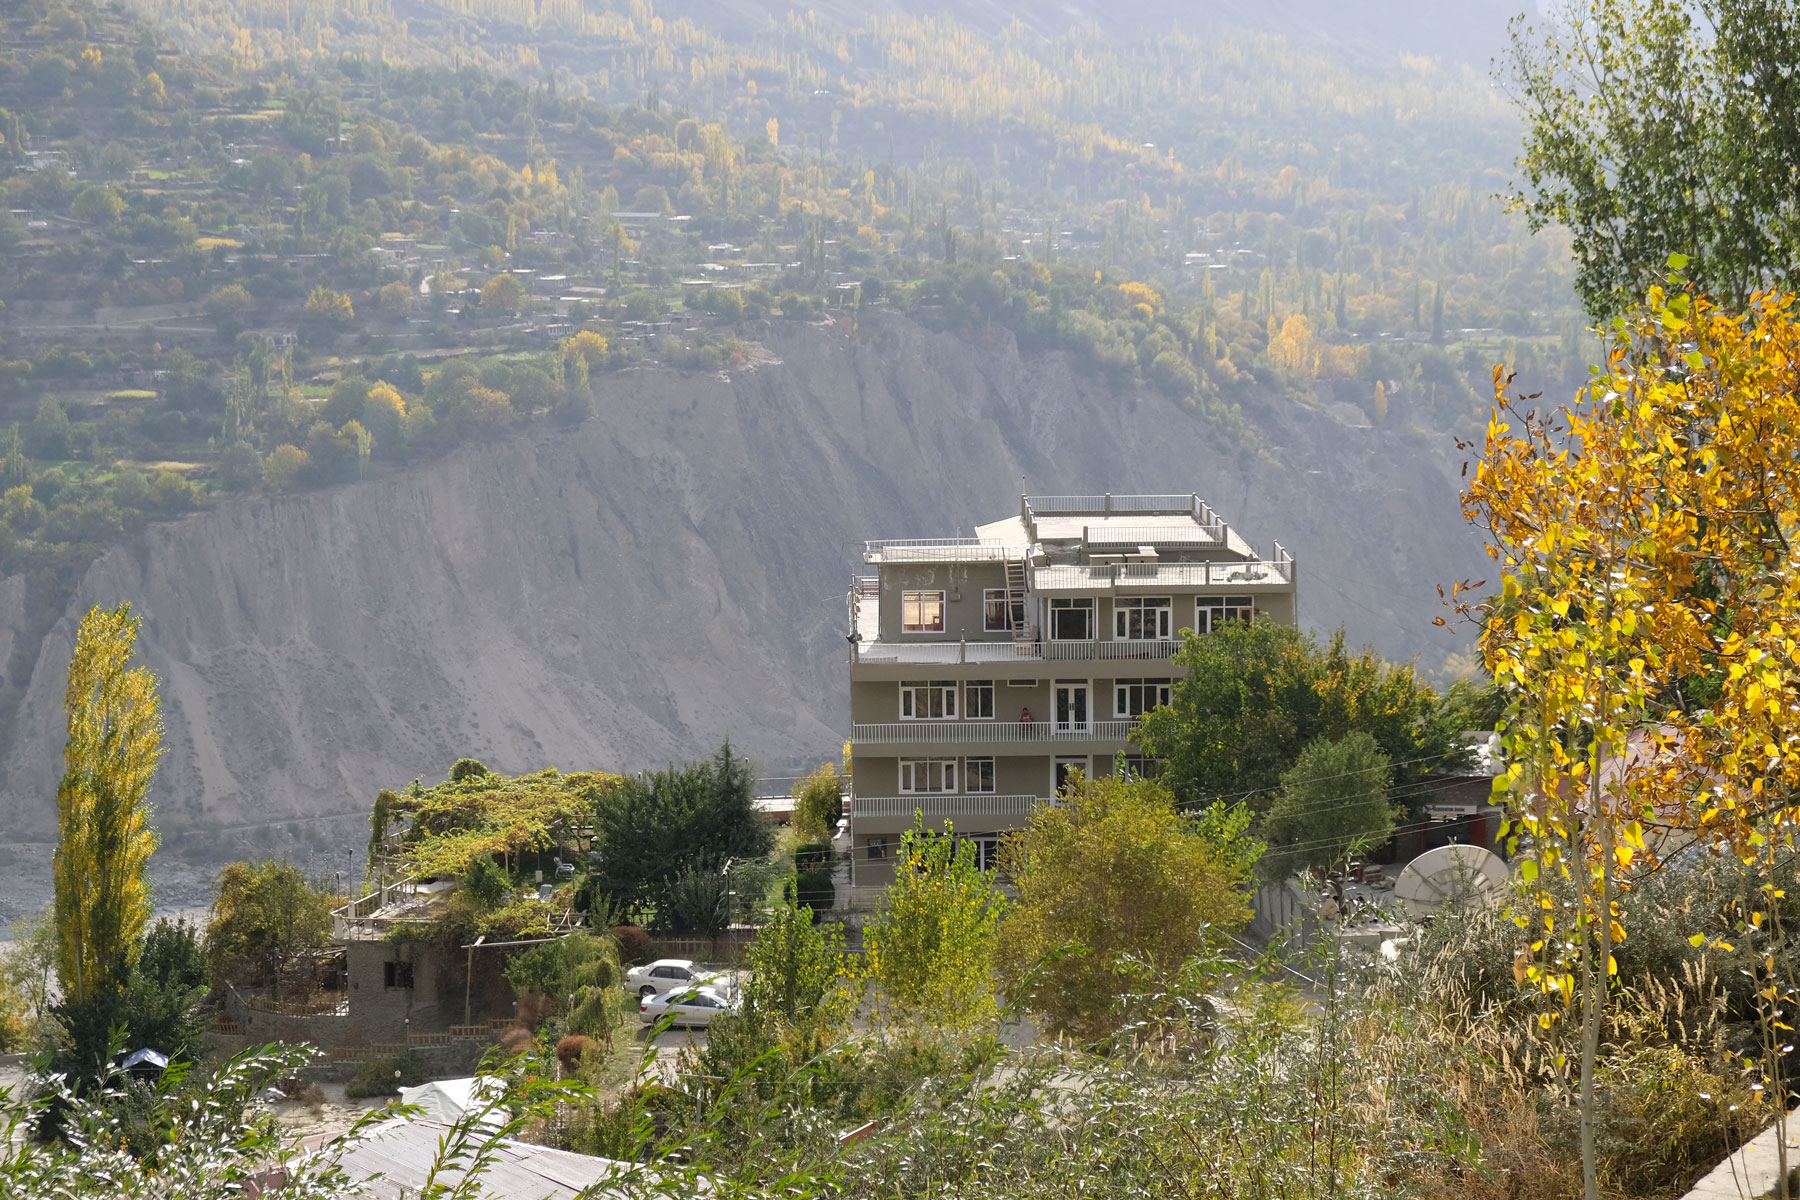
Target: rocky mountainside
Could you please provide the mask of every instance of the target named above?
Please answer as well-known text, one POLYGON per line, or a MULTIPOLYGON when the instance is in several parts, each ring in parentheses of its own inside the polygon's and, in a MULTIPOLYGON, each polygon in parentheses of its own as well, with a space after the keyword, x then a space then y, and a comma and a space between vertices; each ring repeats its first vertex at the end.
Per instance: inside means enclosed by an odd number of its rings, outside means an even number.
POLYGON ((1257 6, 1208 0, 975 0, 664 0, 655 7, 665 17, 682 16, 732 38, 750 37, 780 28, 791 12, 806 12, 845 28, 855 28, 874 14, 946 17, 991 34, 1016 21, 1038 36, 1055 37, 1074 29, 1122 42, 1179 28, 1195 33, 1217 25, 1245 26, 1284 35, 1298 44, 1329 47, 1359 57, 1386 59, 1396 51, 1439 56, 1483 68, 1504 47, 1507 21, 1517 14, 1539 15, 1536 0, 1464 0, 1456 5, 1427 0, 1269 0, 1257 6))
MULTIPOLYGON (((168 851, 202 864, 246 852, 344 852, 359 842, 376 788, 441 777, 456 757, 473 754, 497 769, 649 767, 711 751, 726 736, 774 772, 837 756, 846 731, 844 592, 863 538, 954 533, 1014 511, 1019 492, 1198 491, 1262 549, 1278 538, 1297 555, 1302 619, 1434 667, 1467 636, 1433 629, 1438 584, 1483 571, 1476 541, 1459 516, 1448 439, 1359 425, 1290 401, 1276 401, 1250 452, 1154 391, 1114 392, 1059 354, 1023 354, 1005 333, 975 343, 886 314, 865 317, 860 330, 779 322, 750 331, 764 352, 758 366, 726 377, 647 369, 606 376, 595 416, 575 430, 541 427, 368 483, 285 497, 230 501, 117 546, 93 565, 66 615, 42 643, 0 785, 0 822, 16 855, 48 858, 62 739, 61 689, 75 623, 90 605, 130 601, 145 618, 141 654, 163 680, 168 750, 152 796, 168 851)), ((0 662, 23 624, 23 588, 0 580, 0 662)))

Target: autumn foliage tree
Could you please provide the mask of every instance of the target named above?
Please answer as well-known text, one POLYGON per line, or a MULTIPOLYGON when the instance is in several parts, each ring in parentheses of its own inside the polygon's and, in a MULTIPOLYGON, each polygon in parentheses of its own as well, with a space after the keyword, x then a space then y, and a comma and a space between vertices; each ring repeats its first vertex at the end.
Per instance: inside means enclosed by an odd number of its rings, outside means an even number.
POLYGON ((231 863, 221 873, 205 939, 207 966, 215 986, 253 980, 268 983, 279 998, 283 971, 304 951, 324 944, 332 931, 331 898, 311 887, 298 867, 269 860, 261 864, 231 863))
POLYGON ((303 315, 306 320, 317 325, 335 328, 347 327, 355 318, 354 308, 351 299, 347 294, 320 285, 313 289, 303 307, 303 315))
MULTIPOLYGON (((1775 843, 1793 844, 1800 780, 1800 573, 1793 539, 1800 534, 1800 331, 1791 294, 1764 294, 1740 311, 1718 307, 1674 283, 1612 326, 1609 359, 1575 403, 1545 416, 1506 396, 1506 379, 1496 370, 1496 406, 1481 459, 1465 492, 1465 513, 1489 533, 1489 552, 1503 568, 1499 597, 1478 607, 1484 660, 1510 699, 1506 780, 1529 853, 1520 871, 1542 891, 1516 918, 1536 931, 1528 977, 1579 1014, 1582 1148, 1586 1192, 1596 1197, 1594 1077, 1614 950, 1630 933, 1619 921, 1618 895, 1661 848, 1701 840, 1754 861, 1775 843), (1555 878, 1570 880, 1575 906, 1550 902, 1548 887, 1555 878)), ((1774 1022, 1785 968, 1770 957, 1762 1000, 1774 1022)))
POLYGON ((502 273, 488 280, 481 289, 481 302, 484 307, 509 311, 519 311, 524 305, 527 294, 525 287, 518 277, 509 273, 502 273))

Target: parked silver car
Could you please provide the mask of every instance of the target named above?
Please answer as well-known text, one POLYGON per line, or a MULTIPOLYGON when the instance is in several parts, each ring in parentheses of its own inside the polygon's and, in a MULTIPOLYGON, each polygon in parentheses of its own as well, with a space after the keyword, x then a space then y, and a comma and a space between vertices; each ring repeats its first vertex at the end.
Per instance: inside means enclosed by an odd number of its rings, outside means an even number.
POLYGON ((626 973, 626 990, 637 995, 641 998, 669 991, 687 984, 706 984, 720 977, 718 973, 701 969, 692 960, 664 958, 632 968, 626 973))
POLYGON ((737 1010, 741 1002, 738 994, 713 986, 700 986, 676 990, 642 999, 640 1003, 640 1021, 646 1025, 654 1025, 669 1017, 673 1026, 706 1027, 716 1015, 737 1010))

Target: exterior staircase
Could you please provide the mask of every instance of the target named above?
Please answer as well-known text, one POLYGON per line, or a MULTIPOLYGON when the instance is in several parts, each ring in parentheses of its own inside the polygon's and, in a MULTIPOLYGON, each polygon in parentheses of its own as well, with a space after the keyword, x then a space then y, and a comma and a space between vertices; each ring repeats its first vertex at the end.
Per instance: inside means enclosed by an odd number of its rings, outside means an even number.
POLYGON ((1015 560, 1009 557, 1004 563, 1009 623, 1015 645, 1024 646, 1034 642, 1035 638, 1028 619, 1027 590, 1027 569, 1024 560, 1015 560))

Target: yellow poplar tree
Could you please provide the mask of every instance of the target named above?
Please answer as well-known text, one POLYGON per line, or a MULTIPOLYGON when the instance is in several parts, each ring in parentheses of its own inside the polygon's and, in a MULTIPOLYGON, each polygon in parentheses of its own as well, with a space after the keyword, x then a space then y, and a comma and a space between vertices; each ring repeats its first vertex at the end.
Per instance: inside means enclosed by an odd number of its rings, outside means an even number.
MULTIPOLYGON (((1508 399, 1501 370, 1483 457, 1464 495, 1465 515, 1485 528, 1503 572, 1499 600, 1479 609, 1483 658, 1510 698, 1506 784, 1531 855, 1519 864, 1531 903, 1515 919, 1536 933, 1527 977, 1580 1013, 1580 1108, 1585 1192, 1596 1198, 1594 1072, 1615 947, 1626 937, 1616 897, 1659 848, 1700 839, 1754 862, 1776 839, 1791 844, 1800 813, 1800 552, 1800 398, 1793 383, 1800 347, 1792 295, 1761 295, 1742 313, 1657 287, 1631 315, 1613 322, 1608 360, 1574 404, 1543 417, 1508 399), (1556 877, 1572 880, 1578 903, 1565 912, 1547 886, 1556 877)), ((1772 984, 1760 996, 1767 1026, 1774 1029, 1783 997, 1772 984)))
POLYGON ((54 860, 54 915, 58 940, 57 971, 66 998, 79 1005, 120 980, 133 964, 152 909, 145 868, 158 840, 148 826, 146 798, 161 751, 161 717, 155 677, 147 668, 128 668, 140 623, 127 604, 111 610, 94 607, 80 624, 68 673, 65 703, 68 736, 65 752, 65 774, 58 788, 59 838, 54 860))

